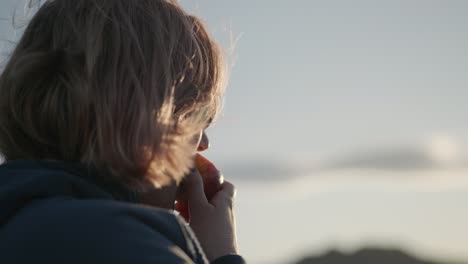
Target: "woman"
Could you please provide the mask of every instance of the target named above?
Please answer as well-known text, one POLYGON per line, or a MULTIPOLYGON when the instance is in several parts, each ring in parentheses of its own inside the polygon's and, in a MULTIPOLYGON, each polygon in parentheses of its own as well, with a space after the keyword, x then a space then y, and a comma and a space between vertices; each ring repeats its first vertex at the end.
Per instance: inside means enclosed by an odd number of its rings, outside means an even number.
POLYGON ((29 23, 0 77, 0 150, 6 162, 0 166, 0 257, 3 263, 244 263, 237 250, 233 208, 234 186, 227 181, 210 201, 204 196, 202 178, 197 170, 193 169, 196 150, 206 150, 208 143, 204 131, 218 112, 223 89, 223 69, 219 50, 198 18, 186 14, 174 0, 53 0, 45 2, 29 23), (181 197, 188 203, 190 222, 186 223, 173 209, 176 200, 181 197))

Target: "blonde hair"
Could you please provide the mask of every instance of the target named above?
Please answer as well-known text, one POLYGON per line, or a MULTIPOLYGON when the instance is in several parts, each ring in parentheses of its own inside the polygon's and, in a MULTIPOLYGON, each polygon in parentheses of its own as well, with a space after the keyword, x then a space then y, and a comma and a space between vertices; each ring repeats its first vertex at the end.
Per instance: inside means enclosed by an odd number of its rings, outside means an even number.
POLYGON ((224 87, 223 77, 224 69, 218 45, 212 40, 201 20, 184 12, 176 1, 162 0, 54 0, 45 2, 29 23, 22 37, 13 52, 0 78, 0 149, 6 160, 23 159, 48 159, 78 162, 87 166, 96 168, 101 176, 108 177, 138 189, 148 186, 148 182, 163 185, 170 181, 179 182, 191 167, 194 147, 193 138, 203 130, 219 111, 224 87))

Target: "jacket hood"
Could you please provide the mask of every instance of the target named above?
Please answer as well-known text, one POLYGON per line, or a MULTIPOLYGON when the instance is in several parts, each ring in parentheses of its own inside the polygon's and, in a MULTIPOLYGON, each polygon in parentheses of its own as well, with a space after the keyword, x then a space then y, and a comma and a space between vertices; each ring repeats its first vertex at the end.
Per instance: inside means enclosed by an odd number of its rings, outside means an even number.
POLYGON ((6 222, 19 210, 35 199, 40 199, 58 197, 72 197, 82 199, 110 199, 131 202, 137 202, 138 199, 135 191, 130 190, 120 184, 113 182, 109 182, 97 176, 96 171, 91 168, 85 168, 82 164, 76 163, 59 161, 39 160, 10 160, 0 165, 0 226, 6 222))

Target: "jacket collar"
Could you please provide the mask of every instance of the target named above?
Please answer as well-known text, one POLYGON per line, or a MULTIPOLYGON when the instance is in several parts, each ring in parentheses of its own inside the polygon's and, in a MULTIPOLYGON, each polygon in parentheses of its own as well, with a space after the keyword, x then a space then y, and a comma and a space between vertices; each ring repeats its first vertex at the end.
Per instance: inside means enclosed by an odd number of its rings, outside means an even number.
POLYGON ((92 167, 89 167, 77 162, 73 162, 49 160, 16 159, 18 160, 11 160, 7 161, 1 165, 2 167, 16 171, 26 170, 30 171, 33 170, 42 171, 46 170, 52 173, 58 173, 63 172, 77 177, 84 180, 88 183, 94 185, 100 189, 108 193, 116 200, 135 203, 139 203, 139 197, 138 192, 127 187, 117 182, 109 180, 99 176, 96 169, 92 167))

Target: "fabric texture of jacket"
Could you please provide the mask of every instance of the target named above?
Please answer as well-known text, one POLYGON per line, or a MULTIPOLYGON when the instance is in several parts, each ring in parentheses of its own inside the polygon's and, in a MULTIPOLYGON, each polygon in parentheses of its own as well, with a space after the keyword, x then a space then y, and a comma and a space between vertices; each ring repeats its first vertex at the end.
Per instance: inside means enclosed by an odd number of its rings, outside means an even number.
MULTIPOLYGON (((209 263, 197 239, 185 220, 173 211, 139 204, 135 193, 122 186, 105 182, 93 173, 76 163, 57 161, 31 160, 11 160, 0 165, 0 255, 1 263, 29 264, 34 263, 71 263, 153 264, 160 263, 209 263)), ((245 260, 239 255, 228 255, 211 262, 217 264, 244 264, 245 260)))

